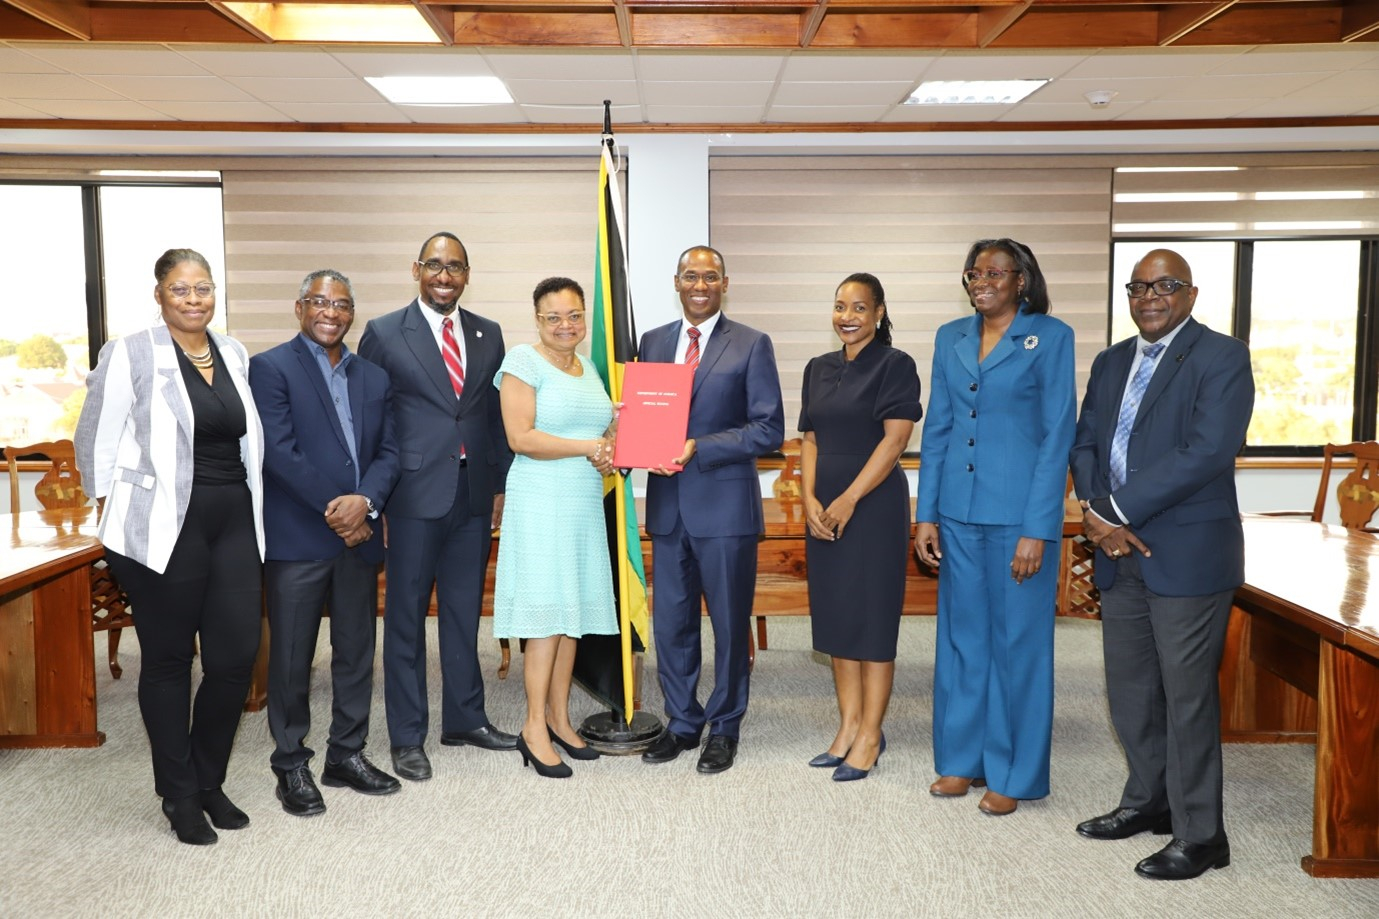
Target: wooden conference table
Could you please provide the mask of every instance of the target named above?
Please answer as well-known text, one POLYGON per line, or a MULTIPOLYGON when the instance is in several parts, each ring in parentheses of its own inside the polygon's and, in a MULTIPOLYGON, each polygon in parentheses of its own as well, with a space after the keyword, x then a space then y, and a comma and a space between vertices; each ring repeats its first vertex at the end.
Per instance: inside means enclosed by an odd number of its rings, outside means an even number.
POLYGON ((96 725, 95 658, 92 641, 90 564, 102 558, 103 550, 95 537, 97 525, 95 507, 12 513, 10 538, 0 543, 0 749, 22 747, 95 747, 106 740, 96 725))

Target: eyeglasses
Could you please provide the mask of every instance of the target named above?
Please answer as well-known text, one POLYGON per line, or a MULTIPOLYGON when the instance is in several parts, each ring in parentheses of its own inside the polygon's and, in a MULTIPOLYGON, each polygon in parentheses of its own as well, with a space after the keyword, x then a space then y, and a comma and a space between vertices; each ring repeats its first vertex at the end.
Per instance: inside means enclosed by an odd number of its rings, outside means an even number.
POLYGON ((444 271, 456 277, 467 272, 470 266, 457 262, 443 263, 434 259, 416 262, 431 275, 439 275, 444 271))
POLYGON ((1137 281, 1129 282, 1124 286, 1129 296, 1137 299, 1145 297, 1149 289, 1153 289, 1156 294, 1163 297, 1167 297, 1172 295, 1182 288, 1192 286, 1190 282, 1172 278, 1161 278, 1151 282, 1137 281))
POLYGON ((546 326, 554 328, 567 321, 572 325, 582 325, 585 319, 585 313, 578 311, 567 314, 558 314, 554 313, 542 314, 537 314, 537 318, 544 322, 546 326))
POLYGON ((1019 269, 1011 269, 989 268, 983 271, 974 268, 963 271, 961 277, 965 286, 981 280, 985 280, 991 283, 997 283, 1008 274, 1015 273, 1021 273, 1019 269))
POLYGON ((198 298, 204 299, 211 297, 216 289, 216 284, 209 282, 204 282, 191 287, 181 284, 176 284, 163 288, 174 298, 180 300, 187 299, 194 291, 198 298))
POLYGON ((701 275, 694 272, 687 272, 679 275, 679 280, 688 287, 696 287, 701 280, 708 286, 713 286, 718 284, 724 279, 718 273, 708 273, 701 275))
POLYGON ((323 312, 329 309, 333 309, 337 312, 353 316, 355 309, 354 303, 349 300, 332 300, 318 296, 303 298, 300 302, 317 311, 323 312))

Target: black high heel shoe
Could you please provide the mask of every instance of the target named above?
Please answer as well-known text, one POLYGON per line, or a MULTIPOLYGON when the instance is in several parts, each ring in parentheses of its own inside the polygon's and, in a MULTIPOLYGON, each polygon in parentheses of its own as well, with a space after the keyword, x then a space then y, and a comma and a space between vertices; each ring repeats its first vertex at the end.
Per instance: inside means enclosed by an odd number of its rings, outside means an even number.
POLYGON ((836 782, 842 782, 866 779, 879 762, 880 756, 885 752, 886 742, 884 733, 882 733, 877 756, 871 768, 864 770, 844 762, 839 764, 832 775, 832 779, 836 782))
POLYGON ((162 809, 179 841, 191 845, 210 845, 218 842, 218 836, 206 821, 199 794, 177 799, 163 798, 162 809))
POLYGON ((230 801, 221 788, 203 789, 200 793, 200 803, 203 810, 210 818, 211 823, 218 829, 235 830, 247 827, 251 819, 230 801))
POLYGON ((566 778, 572 776, 573 772, 568 764, 561 762, 553 766, 544 764, 532 754, 522 734, 518 732, 516 746, 521 755, 524 767, 530 764, 540 776, 551 778, 566 778))
POLYGON ((551 741, 560 747, 573 759, 583 761, 596 760, 600 758, 600 753, 589 746, 577 747, 565 742, 548 724, 548 731, 551 741))

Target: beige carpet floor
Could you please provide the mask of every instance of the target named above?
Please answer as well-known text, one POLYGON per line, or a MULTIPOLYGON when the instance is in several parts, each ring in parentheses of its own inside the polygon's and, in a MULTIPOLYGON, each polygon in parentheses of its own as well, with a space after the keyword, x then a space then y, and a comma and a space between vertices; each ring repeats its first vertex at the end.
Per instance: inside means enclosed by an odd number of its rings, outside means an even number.
MULTIPOLYGON (((0 918, 41 917, 625 917, 812 916, 1059 917, 1379 917, 1379 881, 1311 880, 1297 866, 1310 847, 1312 746, 1230 746, 1226 753, 1226 800, 1234 863, 1196 881, 1172 884, 1139 879, 1133 864, 1163 842, 1158 836, 1097 843, 1076 836, 1075 822, 1115 806, 1125 768, 1106 715, 1098 623, 1060 620, 1057 627, 1058 687, 1051 796, 1001 820, 978 814, 975 797, 938 801, 925 792, 933 776, 929 738, 934 620, 907 618, 902 628, 896 691, 888 726, 889 750, 868 780, 838 785, 803 763, 831 741, 834 713, 828 667, 810 651, 808 620, 776 618, 770 623, 770 650, 759 653, 738 766, 717 777, 698 776, 692 755, 655 768, 628 757, 577 765, 573 780, 544 780, 521 768, 518 755, 429 745, 436 778, 380 799, 326 787, 327 814, 306 820, 283 814, 274 798, 265 715, 244 716, 226 789, 254 822, 205 849, 177 844, 159 810, 136 700, 138 643, 126 632, 122 681, 98 671, 99 722, 109 741, 94 750, 0 751, 0 918)), ((507 681, 496 680, 497 649, 484 622, 482 645, 492 719, 515 731, 523 704, 519 656, 507 681)), ((313 738, 322 750, 328 717, 328 645, 323 634, 317 661, 313 738)), ((374 759, 388 764, 380 682, 375 693, 374 759)), ((598 708, 583 695, 574 702, 580 718, 598 708)), ((438 674, 432 666, 432 708, 438 713, 438 674)), ((661 712, 653 678, 646 707, 661 712)))

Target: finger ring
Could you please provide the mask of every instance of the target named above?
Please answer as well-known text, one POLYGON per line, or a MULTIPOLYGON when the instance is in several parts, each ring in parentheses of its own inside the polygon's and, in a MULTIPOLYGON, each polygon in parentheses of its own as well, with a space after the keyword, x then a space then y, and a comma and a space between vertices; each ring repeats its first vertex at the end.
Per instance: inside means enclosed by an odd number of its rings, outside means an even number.
POLYGON ((1113 549, 1110 554, 1114 557, 1119 557, 1121 553, 1119 549, 1113 549))

